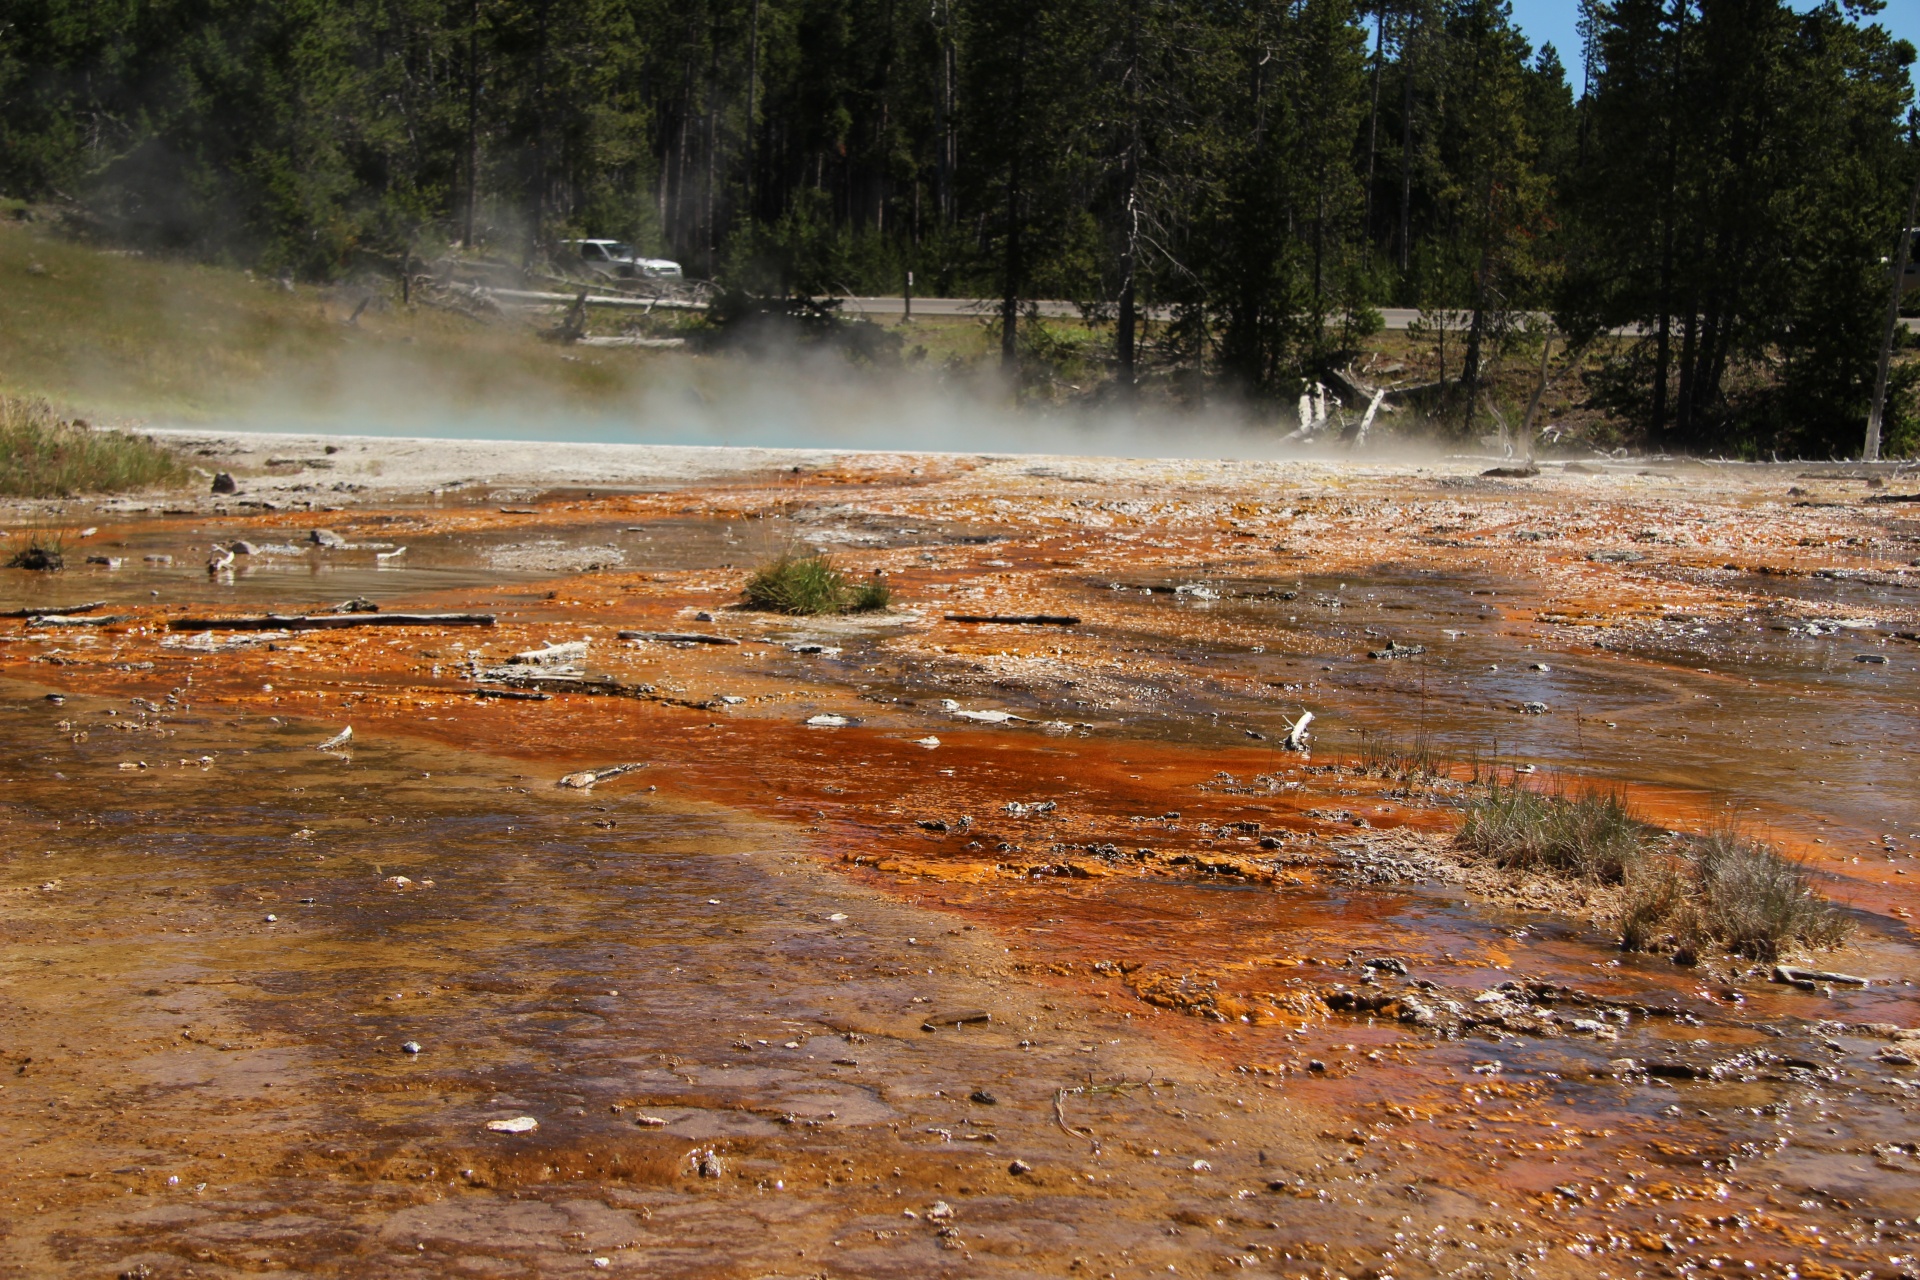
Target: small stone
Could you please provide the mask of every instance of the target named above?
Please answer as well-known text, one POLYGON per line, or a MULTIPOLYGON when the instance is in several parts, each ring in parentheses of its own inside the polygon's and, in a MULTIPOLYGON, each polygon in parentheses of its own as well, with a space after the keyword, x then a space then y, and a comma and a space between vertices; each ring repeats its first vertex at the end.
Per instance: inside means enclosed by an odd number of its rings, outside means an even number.
POLYGON ((336 532, 326 529, 315 529, 309 532, 309 540, 314 544, 323 548, 336 549, 348 546, 347 540, 336 532))
POLYGON ((1210 1162, 1204 1159, 1197 1159, 1191 1163, 1190 1167, 1193 1172, 1200 1173, 1211 1172, 1212 1168, 1210 1162))
POLYGON ((1311 1072, 1318 1073, 1324 1073, 1327 1069, 1327 1065, 1324 1061, 1317 1059, 1310 1059, 1307 1065, 1307 1069, 1311 1072))
POLYGON ((238 489, 237 483, 231 473, 221 472, 214 475, 211 485, 211 493, 217 495, 227 495, 236 493, 238 489))
POLYGON ((277 915, 273 914, 269 914, 264 917, 265 922, 270 923, 276 923, 278 919, 277 915))
POLYGON ((538 1120, 530 1116, 519 1116, 508 1119, 488 1121, 485 1127, 492 1132, 515 1134, 530 1132, 538 1129, 538 1120))
POLYGON ((1009 1173, 1016 1176, 1032 1172, 1032 1165, 1020 1159, 1014 1159, 1008 1166, 1009 1173))
POLYGON ((997 1105, 998 1100, 996 1096, 983 1089, 973 1091, 969 1096, 969 1100, 977 1104, 986 1105, 997 1105))
POLYGON ((401 1045, 401 1048, 404 1053, 411 1055, 416 1055, 422 1052, 422 1046, 416 1041, 409 1040, 401 1045))

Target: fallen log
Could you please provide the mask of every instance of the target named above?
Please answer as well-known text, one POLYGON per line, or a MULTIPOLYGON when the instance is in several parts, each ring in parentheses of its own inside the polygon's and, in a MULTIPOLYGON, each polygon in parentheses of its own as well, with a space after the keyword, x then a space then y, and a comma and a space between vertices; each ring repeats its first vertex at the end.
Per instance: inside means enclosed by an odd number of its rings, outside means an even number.
POLYGON ((738 646, 741 642, 735 638, 705 633, 624 630, 616 633, 619 640, 700 644, 726 646, 738 646))
POLYGON ((645 684, 629 685, 607 677, 592 677, 571 673, 544 673, 529 669, 523 674, 507 674, 497 671, 485 673, 478 678, 489 684, 508 688, 552 692, 651 699, 657 697, 654 686, 645 684))
POLYGON ((968 624, 1047 625, 1071 626, 1080 624, 1081 620, 1078 616, 1038 614, 1023 615, 1005 614, 976 615, 962 614, 947 614, 943 617, 949 622, 968 624))
POLYGON ((559 787, 573 789, 586 789, 598 782, 604 781, 648 767, 646 762, 620 764, 605 769, 580 771, 563 776, 555 785, 559 787))
POLYGON ((493 627, 498 619, 493 614, 467 614, 362 613, 352 614, 247 616, 236 618, 183 617, 168 620, 169 630, 316 630, 367 627, 493 627))
POLYGON ((27 623, 28 628, 104 627, 127 621, 127 615, 109 615, 73 616, 57 614, 53 615, 37 615, 30 618, 27 623))
POLYGON ((549 642, 543 648, 517 653, 507 659, 508 664, 519 665, 564 665, 585 657, 589 646, 586 640, 556 644, 549 642))
POLYGON ((87 613, 105 606, 106 601, 95 601, 71 606, 44 606, 0 612, 0 618, 33 618, 69 615, 87 613))
POLYGON ((1779 964, 1773 967, 1771 980, 1778 983, 1806 988, 1821 982, 1862 986, 1870 985, 1869 979, 1851 974, 1779 964))

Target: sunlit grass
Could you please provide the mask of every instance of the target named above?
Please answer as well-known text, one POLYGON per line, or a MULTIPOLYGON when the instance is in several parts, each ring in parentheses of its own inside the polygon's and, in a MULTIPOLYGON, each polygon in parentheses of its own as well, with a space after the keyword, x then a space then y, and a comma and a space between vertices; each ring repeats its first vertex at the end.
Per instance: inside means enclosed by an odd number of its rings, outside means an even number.
POLYGON ((1498 783, 1471 805, 1456 843, 1508 870, 1530 871, 1573 882, 1618 886, 1621 945, 1629 951, 1672 951, 1677 958, 1696 957, 1711 949, 1756 960, 1771 961, 1797 949, 1829 949, 1843 944, 1853 925, 1845 913, 1817 891, 1804 867, 1769 844, 1726 827, 1701 836, 1660 836, 1633 812, 1621 792, 1598 789, 1569 793, 1498 783))
POLYGON ((187 471, 175 453, 145 437, 123 432, 96 430, 84 422, 63 420, 46 401, 0 394, 0 496, 40 498, 146 489, 179 483, 186 479, 187 471))
POLYGON ((794 615, 815 615, 873 611, 887 608, 892 594, 884 578, 877 574, 859 583, 850 582, 825 554, 805 556, 784 555, 755 571, 743 590, 749 607, 794 615))

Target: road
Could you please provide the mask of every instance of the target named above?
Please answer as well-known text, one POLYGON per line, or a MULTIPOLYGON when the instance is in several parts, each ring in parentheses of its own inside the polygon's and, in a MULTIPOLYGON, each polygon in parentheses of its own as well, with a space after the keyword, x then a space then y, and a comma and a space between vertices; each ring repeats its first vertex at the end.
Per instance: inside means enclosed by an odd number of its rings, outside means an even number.
MULTIPOLYGON (((914 297, 911 302, 913 314, 926 317, 982 317, 998 314, 998 299, 914 297)), ((841 300, 843 313, 890 321, 902 315, 903 299, 899 296, 886 297, 848 297, 841 300)), ((1421 316, 1420 310, 1412 308, 1381 308, 1380 313, 1387 331, 1405 331, 1421 316)), ((1040 300, 1032 304, 1041 316, 1051 318, 1077 318, 1081 312, 1074 302, 1055 300, 1040 300)), ((1171 314, 1167 309, 1149 309, 1150 318, 1165 319, 1171 314)), ((1920 332, 1920 318, 1905 318, 1908 331, 1920 332)), ((1466 313, 1457 313, 1458 317, 1452 327, 1466 328, 1466 313)))

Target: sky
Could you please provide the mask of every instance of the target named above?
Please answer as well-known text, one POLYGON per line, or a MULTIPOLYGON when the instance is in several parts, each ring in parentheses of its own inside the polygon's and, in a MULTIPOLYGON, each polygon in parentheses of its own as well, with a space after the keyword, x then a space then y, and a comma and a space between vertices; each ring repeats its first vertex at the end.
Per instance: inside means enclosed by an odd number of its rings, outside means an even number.
MULTIPOLYGON (((1578 0, 1511 0, 1515 21, 1536 47, 1549 42, 1556 47, 1573 83, 1576 94, 1581 90, 1580 42, 1576 29, 1578 0)), ((1889 0, 1875 21, 1920 48, 1920 0, 1889 0)), ((1806 9, 1812 4, 1796 0, 1795 8, 1806 9)), ((1916 83, 1920 83, 1920 73, 1916 73, 1916 83)))

